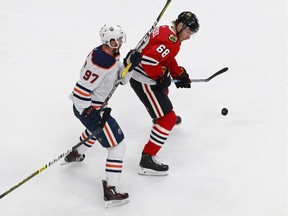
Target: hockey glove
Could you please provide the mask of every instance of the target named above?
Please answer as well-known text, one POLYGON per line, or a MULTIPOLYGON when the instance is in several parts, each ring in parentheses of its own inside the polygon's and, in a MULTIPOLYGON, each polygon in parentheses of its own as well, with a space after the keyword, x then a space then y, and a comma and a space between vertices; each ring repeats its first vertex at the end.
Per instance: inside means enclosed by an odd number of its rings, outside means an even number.
POLYGON ((91 106, 86 108, 85 108, 82 114, 83 116, 87 118, 88 117, 89 117, 94 110, 95 109, 91 106))
POLYGON ((180 88, 191 88, 191 81, 189 77, 189 75, 186 71, 185 68, 184 68, 180 66, 180 67, 182 71, 182 73, 174 79, 180 80, 174 84, 177 86, 175 87, 180 88))
POLYGON ((132 64, 128 71, 130 72, 131 71, 141 62, 141 53, 134 49, 135 50, 130 50, 127 54, 125 58, 124 57, 123 62, 125 67, 129 64, 131 63, 132 64))
POLYGON ((165 68, 167 67, 162 66, 162 69, 163 75, 155 81, 158 83, 156 84, 166 88, 170 86, 171 82, 170 73, 169 69, 165 68))

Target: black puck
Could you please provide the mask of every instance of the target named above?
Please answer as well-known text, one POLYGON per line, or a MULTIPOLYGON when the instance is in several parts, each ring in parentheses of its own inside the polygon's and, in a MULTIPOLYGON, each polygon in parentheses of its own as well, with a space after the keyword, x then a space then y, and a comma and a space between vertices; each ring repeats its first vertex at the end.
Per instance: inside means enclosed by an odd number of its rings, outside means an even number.
POLYGON ((221 114, 225 116, 228 114, 228 109, 227 108, 223 108, 221 111, 221 114))

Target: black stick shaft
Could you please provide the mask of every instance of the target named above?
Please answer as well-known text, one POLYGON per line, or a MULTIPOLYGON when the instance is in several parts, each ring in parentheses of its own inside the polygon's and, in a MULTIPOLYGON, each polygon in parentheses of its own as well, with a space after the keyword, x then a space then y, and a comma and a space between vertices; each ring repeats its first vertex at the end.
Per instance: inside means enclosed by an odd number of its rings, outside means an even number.
MULTIPOLYGON (((192 83, 195 82, 207 82, 219 75, 227 71, 228 69, 228 67, 224 67, 226 68, 223 68, 215 73, 209 77, 205 79, 190 79, 192 83)), ((172 80, 172 82, 177 82, 175 83, 182 81, 180 80, 172 80)))

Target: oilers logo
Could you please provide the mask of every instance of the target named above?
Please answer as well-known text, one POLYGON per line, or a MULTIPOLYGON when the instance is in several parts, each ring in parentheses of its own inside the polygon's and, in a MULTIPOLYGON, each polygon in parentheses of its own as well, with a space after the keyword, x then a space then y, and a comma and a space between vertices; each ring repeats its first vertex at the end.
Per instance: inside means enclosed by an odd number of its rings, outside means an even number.
POLYGON ((118 129, 118 133, 119 135, 123 134, 123 132, 119 127, 118 129))

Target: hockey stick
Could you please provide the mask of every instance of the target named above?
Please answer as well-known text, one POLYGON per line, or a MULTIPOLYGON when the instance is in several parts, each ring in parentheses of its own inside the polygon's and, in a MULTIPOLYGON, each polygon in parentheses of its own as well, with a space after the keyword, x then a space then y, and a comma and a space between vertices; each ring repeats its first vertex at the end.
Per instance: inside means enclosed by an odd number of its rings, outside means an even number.
MULTIPOLYGON (((149 30, 143 37, 139 42, 136 47, 135 49, 139 51, 141 51, 141 50, 146 43, 149 39, 150 35, 157 25, 165 12, 169 5, 172 0, 167 0, 166 3, 160 13, 150 29, 149 30)), ((129 63, 125 68, 123 72, 122 73, 122 78, 126 75, 130 68, 132 64, 133 63, 129 63)))
MULTIPOLYGON (((166 3, 155 21, 152 26, 149 30, 138 43, 135 49, 139 51, 141 51, 141 50, 149 38, 149 37, 151 33, 155 28, 172 0, 167 0, 166 3)), ((118 80, 103 103, 102 107, 100 109, 100 113, 104 107, 107 103, 117 88, 121 82, 121 78, 122 80, 126 75, 130 68, 132 64, 133 63, 129 63, 125 68, 122 73, 120 80, 118 80)))
MULTIPOLYGON (((172 0, 167 0, 165 5, 161 11, 157 18, 150 29, 149 30, 138 43, 135 49, 139 51, 141 51, 141 50, 149 38, 149 37, 151 33, 155 28, 172 0)), ((130 68, 132 64, 133 63, 129 63, 125 68, 122 73, 121 78, 118 80, 116 80, 116 85, 115 83, 112 89, 104 101, 102 105, 99 110, 100 113, 103 109, 104 109, 104 112, 107 108, 105 109, 105 107, 115 91, 121 82, 121 81, 126 75, 130 68)), ((96 130, 94 133, 93 133, 84 140, 82 141, 71 149, 76 148, 83 144, 83 143, 97 134, 98 134, 96 130)), ((100 130, 100 131, 103 129, 104 125, 103 126, 100 130)), ((111 110, 112 109, 110 109, 109 114, 111 110)), ((103 117, 102 117, 103 119, 104 115, 103 113, 103 117)))
MULTIPOLYGON (((192 83, 195 82, 207 82, 219 75, 227 71, 228 69, 228 67, 226 67, 218 71, 209 77, 205 79, 190 79, 192 83)), ((172 80, 172 82, 176 83, 182 81, 180 80, 172 80)))
MULTIPOLYGON (((172 0, 167 0, 166 3, 155 21, 152 26, 149 30, 138 43, 135 49, 139 51, 143 48, 143 46, 147 41, 148 40, 150 35, 157 25, 172 0)), ((130 68, 132 64, 133 63, 129 63, 125 68, 122 73, 120 80, 117 80, 116 85, 115 83, 112 89, 104 101, 102 105, 99 110, 100 113, 105 107, 115 91, 121 82, 121 81, 126 75, 130 68)), ((86 141, 96 135, 93 132, 91 135, 81 142, 72 148, 74 148, 78 147, 86 141)), ((103 124, 103 126, 101 129, 105 126, 103 124)), ((112 109, 110 109, 109 114, 111 110, 112 109)), ((106 107, 105 111, 107 109, 106 107)))
MULTIPOLYGON (((139 51, 141 51, 141 50, 149 38, 149 37, 151 33, 155 28, 172 0, 167 0, 166 3, 155 21, 152 26, 149 30, 138 43, 135 49, 139 51)), ((101 106, 100 111, 102 110, 117 88, 121 82, 121 78, 122 80, 126 75, 130 68, 132 64, 133 63, 129 63, 125 68, 122 73, 120 80, 118 80, 103 103, 102 108, 101 106)))
MULTIPOLYGON (((16 189, 20 186, 34 177, 58 161, 66 156, 76 148, 85 143, 86 141, 95 136, 101 132, 108 118, 111 111, 111 109, 109 108, 105 108, 106 105, 118 86, 121 82, 121 79, 126 75, 132 64, 130 62, 125 68, 122 73, 122 78, 115 84, 103 103, 99 111, 100 113, 103 109, 104 111, 103 116, 100 124, 94 132, 85 139, 81 141, 70 149, 63 153, 53 160, 47 164, 46 164, 26 178, 5 192, 0 195, 0 199, 16 189)), ((149 38, 150 33, 152 32, 158 23, 160 19, 163 15, 171 1, 172 0, 167 0, 166 4, 162 10, 151 28, 146 34, 140 41, 135 48, 139 51, 149 38)))
POLYGON ((104 109, 104 110, 100 125, 97 128, 94 132, 85 139, 81 141, 70 149, 60 155, 56 158, 51 161, 47 164, 46 164, 23 180, 17 184, 12 187, 8 190, 0 195, 0 199, 2 198, 11 192, 16 189, 20 186, 40 173, 48 168, 58 161, 66 156, 76 148, 83 144, 84 142, 100 133, 102 130, 110 114, 111 110, 110 108, 109 108, 104 109))
MULTIPOLYGON (((135 49, 139 51, 141 51, 141 50, 149 38, 149 37, 151 33, 155 28, 166 10, 172 0, 167 0, 166 4, 165 5, 161 11, 157 18, 150 29, 149 30, 143 37, 139 42, 136 47, 135 49)), ((132 64, 133 63, 129 63, 125 68, 122 73, 120 80, 118 80, 103 103, 102 107, 100 109, 100 113, 104 107, 115 91, 121 82, 121 78, 122 80, 126 75, 130 68, 132 64)))

